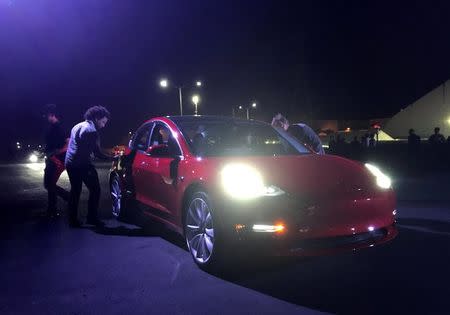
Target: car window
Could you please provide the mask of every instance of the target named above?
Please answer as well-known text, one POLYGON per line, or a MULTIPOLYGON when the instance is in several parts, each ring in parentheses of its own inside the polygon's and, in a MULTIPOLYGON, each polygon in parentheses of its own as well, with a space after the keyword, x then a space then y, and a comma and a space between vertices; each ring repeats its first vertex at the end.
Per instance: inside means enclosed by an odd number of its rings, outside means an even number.
POLYGON ((133 149, 144 151, 147 150, 148 146, 148 142, 151 130, 153 126, 153 123, 151 123, 143 126, 138 130, 134 139, 132 146, 133 149))
POLYGON ((307 149, 286 133, 276 130, 269 125, 260 123, 244 122, 233 122, 216 120, 218 121, 178 122, 178 125, 195 155, 204 156, 259 156, 294 155, 311 153, 307 149))
POLYGON ((160 145, 167 145, 168 149, 166 155, 169 156, 177 155, 181 155, 181 151, 177 142, 173 136, 170 130, 165 124, 161 123, 156 123, 151 136, 150 144, 151 146, 160 145))

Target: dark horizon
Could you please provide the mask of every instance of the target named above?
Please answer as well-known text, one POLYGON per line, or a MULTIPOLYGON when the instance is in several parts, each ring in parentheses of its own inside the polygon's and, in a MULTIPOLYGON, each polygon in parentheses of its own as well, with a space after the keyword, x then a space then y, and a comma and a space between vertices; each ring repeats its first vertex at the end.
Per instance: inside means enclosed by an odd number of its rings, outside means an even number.
MULTIPOLYGON (((445 2, 404 4, 388 3, 363 4, 352 0, 344 5, 332 2, 261 1, 256 4, 252 2, 225 1, 212 3, 207 1, 140 1, 130 2, 104 1, 50 2, 0 0, 0 105, 4 113, 3 133, 8 135, 7 141, 39 142, 44 126, 40 113, 44 104, 53 103, 58 104, 67 128, 82 119, 83 112, 91 105, 101 104, 109 108, 112 114, 110 125, 104 131, 103 142, 109 145, 119 141, 120 136, 135 128, 144 120, 153 116, 179 114, 177 91, 161 91, 157 81, 163 76, 187 86, 202 79, 200 114, 231 115, 231 107, 258 102, 258 108, 253 117, 267 121, 279 111, 292 120, 323 119, 361 119, 389 117, 450 78, 450 44, 447 40, 450 23, 447 17, 450 5, 445 2)), ((193 114, 192 90, 184 89, 184 109, 186 114, 193 114)))

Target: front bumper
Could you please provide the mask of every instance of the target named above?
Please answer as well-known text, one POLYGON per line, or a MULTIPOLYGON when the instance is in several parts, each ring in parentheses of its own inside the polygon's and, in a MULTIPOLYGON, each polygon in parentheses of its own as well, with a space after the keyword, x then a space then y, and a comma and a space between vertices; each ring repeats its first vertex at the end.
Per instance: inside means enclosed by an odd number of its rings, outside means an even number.
POLYGON ((361 248, 374 246, 392 240, 398 233, 395 227, 395 217, 393 213, 395 209, 395 195, 388 192, 359 200, 353 199, 336 199, 332 201, 315 202, 303 200, 287 195, 263 198, 248 202, 240 202, 224 200, 218 204, 220 208, 220 218, 227 242, 235 243, 256 249, 260 252, 268 251, 274 254, 307 256, 314 255, 320 255, 348 250, 356 250, 361 248), (283 230, 276 232, 261 232, 254 229, 255 225, 283 225, 283 230))

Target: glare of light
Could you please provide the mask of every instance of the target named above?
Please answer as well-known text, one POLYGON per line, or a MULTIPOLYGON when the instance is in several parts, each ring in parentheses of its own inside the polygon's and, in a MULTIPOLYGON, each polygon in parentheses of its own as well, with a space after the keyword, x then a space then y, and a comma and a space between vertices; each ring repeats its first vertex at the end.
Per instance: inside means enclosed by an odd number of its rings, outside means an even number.
POLYGON ((199 103, 200 99, 201 98, 197 95, 193 95, 192 100, 193 103, 197 105, 199 103))
POLYGON ((447 121, 450 125, 450 117, 447 121))
POLYGON ((270 225, 256 224, 255 223, 252 228, 254 232, 258 232, 275 233, 280 233, 284 231, 285 227, 283 224, 270 225))
POLYGON ((223 168, 221 173, 222 181, 222 185, 226 193, 230 196, 234 198, 243 200, 255 198, 260 196, 264 194, 264 185, 262 177, 260 173, 255 169, 247 165, 243 164, 228 164, 223 168))
POLYGON ((38 160, 38 159, 37 155, 33 154, 32 153, 29 157, 29 161, 32 163, 36 163, 38 160))
POLYGON ((41 177, 42 173, 43 174, 45 167, 45 163, 27 163, 26 166, 28 168, 39 173, 35 174, 32 174, 32 176, 37 177, 41 177))
POLYGON ((351 130, 350 126, 349 128, 348 126, 345 130, 345 132, 350 132, 351 130))
POLYGON ((42 148, 42 146, 40 145, 37 147, 42 148))
POLYGON ((197 81, 196 84, 197 87, 201 87, 202 86, 202 82, 201 81, 197 81))
POLYGON ((377 185, 382 188, 387 189, 391 188, 392 182, 390 178, 386 175, 378 168, 375 166, 368 163, 366 163, 365 166, 376 178, 377 185))
POLYGON ((373 226, 369 226, 368 229, 370 231, 374 231, 374 227, 373 226))
POLYGON ((16 145, 19 146, 20 144, 20 142, 16 142, 16 145))
POLYGON ((396 217, 397 211, 395 208, 392 213, 394 217, 395 215, 396 217))
POLYGON ((253 108, 256 108, 257 106, 256 102, 255 104, 254 102, 252 105, 253 108))
POLYGON ((168 81, 167 79, 164 79, 160 80, 160 86, 163 88, 167 88, 168 86, 168 81))
POLYGON ((241 106, 237 107, 241 110, 244 108, 241 106))

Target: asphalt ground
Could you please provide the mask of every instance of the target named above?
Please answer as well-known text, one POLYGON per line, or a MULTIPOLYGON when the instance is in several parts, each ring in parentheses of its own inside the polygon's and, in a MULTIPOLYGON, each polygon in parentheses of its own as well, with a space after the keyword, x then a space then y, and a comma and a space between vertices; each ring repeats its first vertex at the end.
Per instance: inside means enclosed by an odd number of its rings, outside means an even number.
MULTIPOLYGON (((446 201, 445 192, 450 190, 447 177, 441 174, 429 175, 425 178, 413 178, 397 179, 397 188, 401 197, 397 205, 399 236, 391 243, 353 253, 311 258, 281 258, 249 257, 242 264, 225 273, 212 275, 198 269, 186 249, 181 237, 152 222, 142 221, 132 224, 115 221, 111 216, 107 182, 108 165, 98 165, 102 187, 101 214, 107 225, 105 229, 98 230, 92 228, 72 229, 68 228, 66 205, 60 200, 63 217, 53 220, 42 217, 46 204, 46 192, 42 186, 43 167, 39 164, 0 164, 0 199, 1 205, 0 246, 0 314, 233 314, 317 314, 323 312, 337 314, 450 314, 449 288, 450 202, 446 201)), ((86 215, 87 195, 84 189, 80 206, 81 216, 86 215)), ((70 188, 65 172, 60 181, 61 186, 70 188)))

